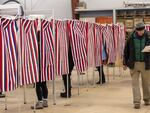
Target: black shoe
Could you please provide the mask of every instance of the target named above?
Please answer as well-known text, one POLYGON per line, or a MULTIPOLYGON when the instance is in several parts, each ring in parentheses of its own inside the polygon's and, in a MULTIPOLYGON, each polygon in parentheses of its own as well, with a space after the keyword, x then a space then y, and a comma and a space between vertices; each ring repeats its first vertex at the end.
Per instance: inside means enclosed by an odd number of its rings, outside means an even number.
POLYGON ((106 81, 102 81, 102 84, 106 83, 106 81))
POLYGON ((0 98, 5 98, 5 94, 0 94, 0 98))
POLYGON ((84 75, 86 74, 82 72, 81 74, 80 72, 80 75, 84 75))
MULTIPOLYGON (((96 82, 96 84, 101 84, 101 81, 97 81, 99 82, 96 82)), ((102 81, 102 84, 107 83, 104 81, 102 81)))
MULTIPOLYGON (((60 97, 65 98, 67 98, 67 93, 65 91, 64 93, 60 93, 60 97)), ((71 98, 71 93, 68 93, 68 98, 71 98)))
POLYGON ((96 84, 100 84, 100 81, 99 81, 97 82, 96 83, 96 84))

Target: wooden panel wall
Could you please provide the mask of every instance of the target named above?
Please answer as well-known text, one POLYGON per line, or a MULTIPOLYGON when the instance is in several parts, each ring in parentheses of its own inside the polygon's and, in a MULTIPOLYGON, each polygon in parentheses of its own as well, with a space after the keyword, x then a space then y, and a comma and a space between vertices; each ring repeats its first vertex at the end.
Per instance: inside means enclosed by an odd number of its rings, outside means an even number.
POLYGON ((75 10, 79 3, 79 0, 72 0, 71 4, 72 6, 72 18, 75 19, 79 19, 79 15, 77 14, 75 14, 75 10))

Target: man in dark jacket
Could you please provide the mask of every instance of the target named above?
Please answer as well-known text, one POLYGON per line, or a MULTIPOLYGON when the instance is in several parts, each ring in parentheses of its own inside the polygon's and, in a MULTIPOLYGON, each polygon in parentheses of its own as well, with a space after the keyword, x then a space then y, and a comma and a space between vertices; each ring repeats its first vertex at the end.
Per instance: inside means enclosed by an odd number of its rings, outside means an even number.
POLYGON ((142 84, 143 92, 143 96, 144 104, 146 105, 150 105, 150 52, 142 52, 142 51, 145 47, 150 45, 150 37, 145 29, 145 27, 144 23, 139 23, 135 25, 135 30, 131 35, 127 41, 126 44, 124 52, 124 58, 123 65, 124 63, 124 68, 125 70, 128 66, 130 68, 131 78, 132 76, 132 81, 133 99, 134 107, 135 109, 139 109, 140 107, 141 96, 139 82, 139 77, 141 73, 142 84))

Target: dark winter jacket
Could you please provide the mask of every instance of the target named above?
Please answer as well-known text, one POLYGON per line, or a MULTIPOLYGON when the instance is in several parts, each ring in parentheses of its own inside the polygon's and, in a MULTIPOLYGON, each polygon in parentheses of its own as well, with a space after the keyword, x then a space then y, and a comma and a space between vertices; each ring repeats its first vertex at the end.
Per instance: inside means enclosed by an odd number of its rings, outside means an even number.
MULTIPOLYGON (((134 67, 135 61, 136 63, 135 53, 134 38, 135 30, 131 35, 126 42, 125 51, 124 49, 124 54, 123 65, 125 65, 129 67, 131 69, 135 68, 134 67)), ((145 68, 146 70, 150 69, 150 52, 145 52, 144 55, 145 68)), ((143 38, 144 36, 145 38, 145 46, 149 46, 148 45, 150 46, 150 37, 149 32, 145 31, 143 38)))

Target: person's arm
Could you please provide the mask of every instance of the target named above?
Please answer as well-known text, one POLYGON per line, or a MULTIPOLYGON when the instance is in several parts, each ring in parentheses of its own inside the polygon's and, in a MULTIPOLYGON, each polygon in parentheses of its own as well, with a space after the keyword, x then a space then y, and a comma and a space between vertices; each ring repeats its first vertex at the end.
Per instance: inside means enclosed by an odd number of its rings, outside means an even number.
POLYGON ((129 45, 130 37, 126 42, 125 49, 124 49, 123 62, 123 67, 126 71, 127 67, 127 63, 129 58, 129 45))

